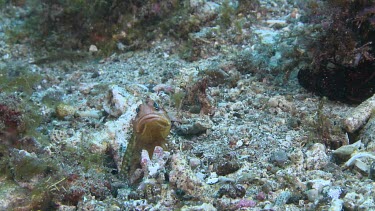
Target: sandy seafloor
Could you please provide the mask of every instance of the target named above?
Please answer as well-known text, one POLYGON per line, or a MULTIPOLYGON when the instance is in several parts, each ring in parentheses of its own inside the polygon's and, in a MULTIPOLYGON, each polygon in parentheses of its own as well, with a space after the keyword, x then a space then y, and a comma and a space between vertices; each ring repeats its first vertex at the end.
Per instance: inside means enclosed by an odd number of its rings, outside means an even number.
MULTIPOLYGON (((13 64, 19 64, 27 70, 41 75, 42 79, 33 89, 33 93, 28 97, 31 103, 36 104, 45 121, 37 128, 47 136, 47 141, 35 140, 41 142, 41 152, 12 149, 13 157, 22 154, 23 158, 11 160, 9 166, 18 174, 16 166, 24 159, 46 160, 53 159, 57 164, 56 170, 49 174, 37 174, 30 178, 0 176, 0 210, 209 210, 375 210, 374 183, 367 172, 355 166, 345 167, 344 162, 350 158, 350 153, 340 163, 334 157, 330 142, 348 144, 349 140, 342 122, 356 106, 322 99, 301 87, 296 77, 298 67, 291 68, 290 78, 285 81, 282 73, 275 74, 272 70, 283 63, 284 54, 288 48, 293 48, 293 38, 280 38, 281 34, 306 27, 292 12, 304 13, 285 1, 262 1, 262 5, 270 11, 266 14, 259 14, 259 19, 237 35, 234 30, 215 34, 215 27, 204 27, 193 35, 199 54, 195 61, 187 61, 181 58, 177 50, 180 43, 165 36, 151 42, 151 48, 128 52, 119 52, 105 58, 98 58, 95 52, 83 59, 50 61, 42 64, 33 64, 36 60, 27 44, 11 44, 0 40, 0 62, 3 68, 13 64), (149 96, 156 101, 171 115, 172 127, 168 140, 168 149, 142 170, 145 175, 139 183, 130 188, 125 179, 120 177, 117 169, 132 133, 131 120, 135 115, 135 108, 149 96), (173 99, 173 93, 183 91, 211 73, 218 78, 212 78, 206 90, 207 98, 212 106, 210 114, 194 112, 185 106, 179 107, 173 99), (238 55, 243 51, 251 53, 253 61, 259 70, 238 71, 238 55), (56 105, 64 105, 68 113, 62 118, 57 118, 56 105), (94 155, 106 155, 106 159, 93 159, 94 155), (51 99, 54 103, 44 104, 44 99, 51 99), (270 49, 276 52, 270 56, 270 49)), ((23 15, 12 17, 4 15, 0 20, 0 32, 2 37, 7 36, 4 29, 23 15)), ((371 148, 360 146, 351 152, 372 152, 371 148)), ((361 159, 369 167, 373 161, 371 155, 361 159)))

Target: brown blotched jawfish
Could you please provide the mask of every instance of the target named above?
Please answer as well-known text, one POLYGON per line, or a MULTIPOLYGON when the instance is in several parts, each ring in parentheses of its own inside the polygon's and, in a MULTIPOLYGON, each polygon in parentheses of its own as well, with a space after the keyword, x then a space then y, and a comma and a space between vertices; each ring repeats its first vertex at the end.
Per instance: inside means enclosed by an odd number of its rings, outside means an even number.
POLYGON ((137 114, 133 122, 133 133, 132 138, 129 142, 123 161, 122 169, 123 173, 129 176, 138 168, 140 167, 140 159, 142 149, 147 150, 147 151, 151 159, 155 147, 160 146, 165 149, 166 147, 167 139, 166 139, 170 132, 171 126, 171 122, 165 110, 158 105, 154 100, 148 99, 145 103, 141 104, 136 110, 137 114))

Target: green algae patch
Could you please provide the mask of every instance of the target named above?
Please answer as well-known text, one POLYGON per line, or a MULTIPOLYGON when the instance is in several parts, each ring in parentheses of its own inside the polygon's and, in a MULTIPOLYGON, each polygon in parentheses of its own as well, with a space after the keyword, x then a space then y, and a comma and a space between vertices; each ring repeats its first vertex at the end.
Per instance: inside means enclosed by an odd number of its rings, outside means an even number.
POLYGON ((230 4, 231 3, 227 0, 222 3, 222 7, 220 15, 220 24, 222 25, 224 30, 228 29, 230 26, 232 22, 233 16, 234 16, 236 11, 235 10, 230 4))
POLYGON ((66 160, 66 164, 69 165, 76 165, 77 162, 79 162, 79 166, 83 168, 81 169, 85 172, 89 171, 91 169, 95 169, 99 171, 101 171, 105 169, 108 158, 108 154, 107 156, 106 153, 99 151, 95 152, 91 149, 95 149, 97 147, 89 143, 91 142, 84 139, 89 139, 94 137, 86 137, 76 146, 72 146, 66 145, 59 155, 63 156, 60 159, 66 160))
POLYGON ((18 184, 13 181, 7 179, 1 176, 0 177, 0 200, 1 198, 0 210, 12 210, 14 209, 10 209, 14 203, 14 200, 11 200, 17 197, 19 198, 22 197, 26 197, 24 196, 24 192, 22 189, 18 184))
POLYGON ((0 70, 0 90, 7 92, 21 92, 25 93, 29 95, 33 93, 34 88, 36 84, 39 84, 42 79, 42 76, 36 73, 34 73, 29 70, 25 67, 20 65, 6 65, 8 66, 4 67, 0 70))
POLYGON ((12 173, 14 180, 19 181, 27 181, 31 179, 35 176, 41 175, 45 175, 57 171, 56 164, 51 161, 47 159, 40 158, 34 153, 30 153, 24 150, 11 149, 10 152, 11 157, 10 158, 10 164, 12 173))
POLYGON ((5 126, 5 130, 10 130, 17 131, 17 134, 13 134, 16 138, 20 138, 24 136, 29 136, 34 137, 39 140, 39 139, 43 140, 46 138, 35 129, 39 127, 43 120, 43 116, 40 111, 40 107, 30 100, 31 95, 35 92, 36 88, 44 77, 36 72, 33 72, 27 64, 21 64, 16 62, 14 63, 7 63, 3 66, 0 67, 0 91, 1 89, 0 100, 1 111, 0 118, 0 131, 4 132, 4 128, 2 125, 5 126), (16 118, 17 120, 13 126, 8 122, 14 121, 16 118))
POLYGON ((36 130, 42 124, 43 120, 43 115, 38 111, 40 111, 39 107, 29 100, 28 96, 22 93, 12 92, 4 92, 0 94, 0 105, 1 109, 0 114, 0 132, 2 132, 1 136, 7 140, 14 140, 7 144, 10 145, 14 144, 14 141, 26 136, 33 137, 39 142, 43 142, 46 140, 46 136, 36 130), (7 136, 7 138, 2 136, 7 136))
MULTIPOLYGON (((1 144, 0 147, 0 177, 5 177, 10 178, 11 174, 11 172, 8 164, 9 162, 9 155, 7 147, 5 145, 1 144)), ((1 192, 1 188, 0 191, 1 192)), ((0 194, 1 196, 1 193, 0 194)))
POLYGON ((51 52, 46 56, 38 57, 33 61, 30 63, 38 65, 47 64, 53 63, 61 61, 69 61, 74 62, 87 59, 90 55, 89 53, 83 52, 70 51, 64 50, 66 51, 51 52))
POLYGON ((54 195, 49 191, 46 190, 46 186, 42 188, 36 188, 36 190, 30 191, 27 189, 21 187, 16 183, 10 180, 3 180, 0 176, 0 197, 2 200, 0 207, 1 210, 56 210, 51 208, 56 204, 52 201, 54 195))

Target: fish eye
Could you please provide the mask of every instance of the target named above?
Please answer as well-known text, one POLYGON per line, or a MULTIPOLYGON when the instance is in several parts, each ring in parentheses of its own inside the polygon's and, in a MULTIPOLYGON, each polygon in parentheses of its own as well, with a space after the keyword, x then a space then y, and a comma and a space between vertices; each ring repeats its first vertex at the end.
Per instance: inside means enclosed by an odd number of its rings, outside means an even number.
POLYGON ((139 113, 140 109, 138 106, 136 109, 136 113, 139 113))
POLYGON ((154 101, 153 105, 156 110, 159 110, 159 105, 155 102, 154 101))

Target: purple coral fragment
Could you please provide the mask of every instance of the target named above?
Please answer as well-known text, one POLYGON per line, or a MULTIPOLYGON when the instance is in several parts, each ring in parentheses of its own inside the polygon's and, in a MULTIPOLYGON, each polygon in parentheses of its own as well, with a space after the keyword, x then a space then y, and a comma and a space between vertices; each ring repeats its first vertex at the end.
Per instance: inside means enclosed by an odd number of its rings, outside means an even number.
POLYGON ((238 201, 237 205, 237 209, 243 208, 254 207, 256 206, 256 202, 252 200, 248 199, 242 199, 238 201))

